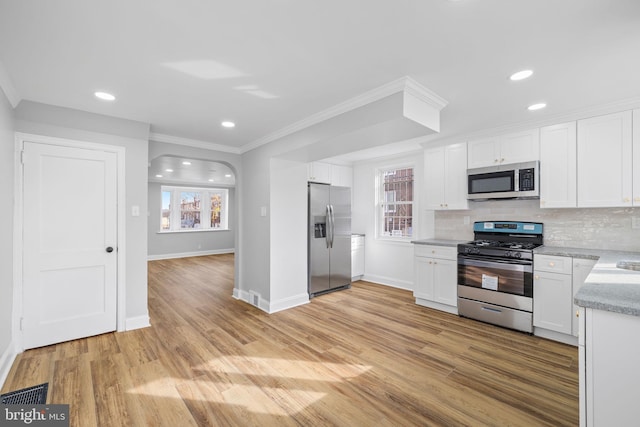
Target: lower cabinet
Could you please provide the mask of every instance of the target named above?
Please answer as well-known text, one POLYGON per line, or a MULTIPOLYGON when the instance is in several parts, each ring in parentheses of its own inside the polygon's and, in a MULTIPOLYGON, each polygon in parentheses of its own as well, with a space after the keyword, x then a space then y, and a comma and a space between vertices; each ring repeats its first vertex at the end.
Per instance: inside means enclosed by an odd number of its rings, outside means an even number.
POLYGON ((534 258, 533 307, 533 316, 534 334, 570 344, 576 345, 578 336, 577 309, 573 301, 575 295, 595 264, 596 260, 536 254, 534 258))
POLYGON ((582 307, 580 311, 581 330, 579 346, 580 382, 580 426, 628 426, 637 425, 640 418, 640 392, 637 387, 640 382, 640 371, 637 366, 640 353, 640 340, 632 338, 633 332, 640 330, 640 317, 582 307))
POLYGON ((351 245, 352 250, 351 255, 351 270, 352 280, 360 280, 365 272, 364 263, 365 265, 364 242, 364 235, 353 235, 351 239, 352 242, 351 245))
POLYGON ((457 314, 457 251, 455 247, 448 247, 424 245, 414 245, 414 295, 417 304, 457 314))

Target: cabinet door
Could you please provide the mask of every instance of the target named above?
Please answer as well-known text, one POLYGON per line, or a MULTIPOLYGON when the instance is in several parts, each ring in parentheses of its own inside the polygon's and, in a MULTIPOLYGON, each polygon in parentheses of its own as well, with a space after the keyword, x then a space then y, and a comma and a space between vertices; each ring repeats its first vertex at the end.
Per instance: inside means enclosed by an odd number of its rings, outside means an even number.
POLYGON ((577 207, 576 157, 576 146, 577 142, 576 121, 552 126, 543 127, 540 132, 540 208, 577 207))
POLYGON ((414 270, 415 268, 414 277, 414 297, 430 300, 434 299, 433 274, 434 266, 432 258, 418 257, 414 257, 414 270))
POLYGON ((326 163, 317 162, 313 162, 308 164, 308 181, 320 183, 331 184, 331 165, 326 163))
POLYGON ((500 153, 499 164, 507 164, 533 161, 539 159, 539 129, 530 130, 504 135, 499 138, 499 149, 500 153))
POLYGON ((534 271, 533 322, 534 326, 558 332, 568 334, 572 334, 572 276, 568 274, 551 273, 539 271, 534 271))
POLYGON ((499 164, 500 157, 498 141, 497 138, 486 138, 468 142, 468 168, 474 168, 490 166, 499 164))
POLYGON ((445 166, 445 156, 443 147, 425 150, 424 155, 424 170, 425 208, 431 210, 438 210, 444 208, 444 182, 445 176, 444 172, 445 166))
POLYGON ((578 121, 577 156, 578 196, 577 207, 600 207, 631 206, 632 202, 632 111, 627 111, 613 114, 578 121))
POLYGON ((443 176, 444 186, 444 204, 446 209, 468 209, 467 190, 467 177, 466 173, 467 165, 467 143, 460 143, 445 147, 444 156, 444 172, 443 176))
POLYGON ((633 163, 632 167, 633 171, 633 206, 640 206, 640 109, 633 110, 633 163))
POLYGON ((577 315, 579 308, 573 301, 576 294, 584 283, 597 261, 589 259, 573 259, 572 268, 572 305, 573 303, 572 312, 572 335, 578 336, 579 330, 579 319, 577 315))
POLYGON ((331 174, 330 172, 331 180, 331 184, 337 186, 352 187, 353 179, 353 171, 351 167, 338 165, 331 165, 331 174))
POLYGON ((433 259, 433 279, 434 301, 451 306, 457 306, 457 261, 441 259, 433 259))

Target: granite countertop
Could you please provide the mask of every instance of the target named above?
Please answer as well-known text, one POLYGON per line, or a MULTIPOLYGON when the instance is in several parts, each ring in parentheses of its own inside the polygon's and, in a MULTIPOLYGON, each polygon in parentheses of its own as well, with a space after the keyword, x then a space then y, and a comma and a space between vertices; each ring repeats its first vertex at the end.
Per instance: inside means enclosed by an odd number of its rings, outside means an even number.
POLYGON ((575 303, 581 307, 590 308, 636 316, 640 316, 640 271, 635 271, 618 268, 616 264, 620 261, 627 261, 640 262, 640 252, 626 252, 616 251, 542 246, 534 250, 535 254, 553 255, 587 259, 597 259, 596 263, 586 280, 575 296, 575 303))
POLYGON ((467 242, 470 240, 460 240, 438 239, 423 239, 419 240, 415 240, 410 242, 414 244, 429 245, 440 246, 453 247, 457 247, 458 244, 467 242))

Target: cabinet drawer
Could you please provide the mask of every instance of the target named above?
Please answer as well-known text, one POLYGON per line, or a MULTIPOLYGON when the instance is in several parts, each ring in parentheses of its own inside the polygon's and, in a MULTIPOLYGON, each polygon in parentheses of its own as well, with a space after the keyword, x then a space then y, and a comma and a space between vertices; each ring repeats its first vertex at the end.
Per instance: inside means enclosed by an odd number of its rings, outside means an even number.
POLYGON ((352 249, 355 249, 360 248, 364 246, 364 236, 357 235, 356 237, 355 235, 351 237, 351 245, 352 249))
POLYGON ((453 260, 457 260, 457 247, 438 246, 432 245, 422 245, 416 244, 414 247, 414 255, 420 257, 426 257, 446 259, 453 260))
POLYGON ((563 274, 572 274, 572 266, 573 262, 571 257, 556 256, 544 255, 534 255, 534 270, 540 271, 560 273, 563 274))

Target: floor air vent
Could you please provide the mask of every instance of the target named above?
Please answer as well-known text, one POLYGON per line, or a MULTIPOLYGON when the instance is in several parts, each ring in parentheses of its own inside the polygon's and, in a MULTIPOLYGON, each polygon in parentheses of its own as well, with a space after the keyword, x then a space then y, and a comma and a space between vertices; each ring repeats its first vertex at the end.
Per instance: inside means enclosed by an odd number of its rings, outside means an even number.
POLYGON ((260 296, 259 294, 252 291, 250 291, 249 294, 250 303, 255 306, 258 307, 259 307, 260 300, 260 296))
POLYGON ((46 400, 48 388, 48 382, 40 385, 35 386, 15 391, 0 395, 0 404, 11 405, 21 405, 42 404, 46 404, 46 400))

